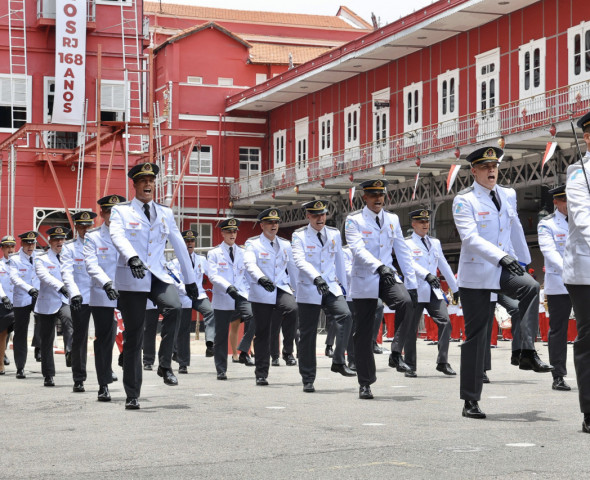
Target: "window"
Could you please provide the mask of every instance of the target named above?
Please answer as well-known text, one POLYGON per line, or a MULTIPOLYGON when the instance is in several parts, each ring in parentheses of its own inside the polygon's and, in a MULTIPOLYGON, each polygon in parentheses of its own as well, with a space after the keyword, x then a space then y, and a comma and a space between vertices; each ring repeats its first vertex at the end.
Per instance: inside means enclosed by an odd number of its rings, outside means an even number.
MULTIPOLYGON (((78 132, 66 132, 50 131, 44 133, 43 137, 45 143, 48 148, 72 149, 78 146, 78 132)), ((52 77, 44 77, 44 108, 43 123, 52 123, 52 116, 55 92, 55 79, 52 77)))
POLYGON ((372 94, 373 105, 372 103, 373 113, 373 142, 379 146, 383 146, 387 144, 387 139, 389 135, 389 123, 390 101, 390 89, 388 88, 372 94))
POLYGON ((246 177, 260 173, 260 148, 244 147, 239 147, 239 158, 240 178, 246 177))
POLYGON ((296 162, 297 168, 305 168, 307 164, 308 154, 308 117, 295 121, 295 129, 296 151, 296 162))
POLYGON ((187 76, 187 83, 197 85, 202 85, 203 83, 203 78, 199 76, 187 76))
POLYGON ((118 81, 110 80, 110 81, 101 81, 101 121, 125 121, 125 115, 127 102, 126 99, 126 87, 124 81, 118 81))
POLYGON ((318 150, 320 155, 328 155, 332 154, 333 150, 333 113, 329 113, 322 116, 318 118, 319 130, 319 141, 318 150))
POLYGON ((31 112, 26 106, 31 104, 31 77, 22 75, 13 75, 12 80, 10 75, 6 74, 0 74, 0 129, 15 129, 20 127, 27 122, 30 122, 31 112))
POLYGON ((199 146, 194 146, 189 161, 189 174, 196 175, 212 175, 212 146, 201 146, 199 151, 199 146))
POLYGON ((498 48, 476 56, 476 73, 478 116, 478 140, 499 134, 499 117, 497 114, 497 106, 499 102, 499 81, 500 59, 500 50, 498 48))
POLYGON ((207 223, 190 223, 189 229, 196 231, 198 234, 195 247, 198 249, 203 248, 203 249, 212 247, 213 240, 212 235, 212 225, 207 223))
POLYGON ((344 109, 344 122, 345 140, 344 145, 345 149, 356 147, 360 144, 359 126, 360 122, 360 104, 354 104, 344 109))
POLYGON ((218 85, 221 86, 233 86, 233 78, 228 78, 218 77, 218 85))
POLYGON ((586 99, 590 98, 590 94, 587 87, 580 86, 574 86, 574 84, 590 80, 590 22, 582 22, 581 24, 568 29, 568 82, 570 85, 570 102, 575 102, 581 95, 581 99, 586 99))
POLYGON ((403 89, 404 107, 404 131, 408 132, 413 130, 422 129, 422 107, 423 85, 421 81, 410 85, 403 89))
POLYGON ((444 73, 438 76, 438 96, 439 100, 438 105, 438 119, 440 123, 458 118, 458 100, 459 70, 458 69, 444 73))
POLYGON ((273 134, 274 156, 274 168, 277 169, 285 166, 286 162, 285 150, 286 142, 286 130, 279 130, 273 134))
POLYGON ((544 38, 539 40, 533 41, 519 48, 519 65, 520 69, 519 82, 519 91, 521 103, 520 107, 521 111, 526 109, 527 112, 532 113, 545 110, 545 100, 544 96, 545 88, 545 48, 546 42, 544 38))
POLYGON ((255 82, 256 86, 257 85, 266 81, 267 79, 267 75, 263 73, 256 73, 255 82))

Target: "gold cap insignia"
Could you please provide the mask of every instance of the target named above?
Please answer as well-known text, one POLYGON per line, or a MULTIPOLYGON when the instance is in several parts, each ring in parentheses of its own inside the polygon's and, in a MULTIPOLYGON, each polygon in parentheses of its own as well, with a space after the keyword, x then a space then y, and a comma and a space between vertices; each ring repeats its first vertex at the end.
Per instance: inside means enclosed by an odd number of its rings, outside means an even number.
POLYGON ((420 216, 428 217, 429 216, 428 211, 424 210, 423 209, 420 213, 420 216))
POLYGON ((35 233, 31 231, 31 232, 28 233, 26 238, 29 239, 36 239, 36 237, 35 233))
POLYGON ((228 222, 228 226, 236 226, 236 220, 234 219, 230 219, 228 222))
POLYGON ((278 212, 275 210, 273 210, 269 213, 269 217, 278 217, 278 212))
POLYGON ((490 148, 486 150, 483 157, 486 158, 496 158, 496 153, 494 149, 492 148, 490 148))
POLYGON ((374 186, 377 187, 382 187, 384 186, 382 181, 380 180, 378 180, 374 182, 374 186))
POLYGON ((88 212, 83 212, 81 215, 81 220, 90 220, 90 216, 88 212))
POLYGON ((61 227, 57 227, 55 231, 56 234, 63 234, 64 232, 62 228, 61 227))
POLYGON ((144 172, 153 172, 152 164, 150 163, 145 163, 142 167, 141 171, 144 172))
POLYGON ((318 201, 314 204, 314 208, 317 209, 321 209, 325 208, 325 206, 322 201, 318 201))
POLYGON ((109 203, 114 204, 119 203, 119 198, 117 196, 113 196, 109 199, 109 203))

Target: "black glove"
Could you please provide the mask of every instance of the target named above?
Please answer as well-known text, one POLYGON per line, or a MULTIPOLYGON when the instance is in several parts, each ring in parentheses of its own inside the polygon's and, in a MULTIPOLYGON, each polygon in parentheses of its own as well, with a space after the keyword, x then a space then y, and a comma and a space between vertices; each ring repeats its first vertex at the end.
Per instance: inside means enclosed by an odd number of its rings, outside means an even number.
POLYGON ((377 270, 378 275, 379 273, 380 279, 384 285, 389 286, 396 284, 395 277, 395 273, 393 269, 385 265, 381 265, 377 270))
POLYGON ((453 301, 457 304, 459 303, 460 297, 460 292, 458 291, 453 293, 453 301))
POLYGON ((269 292, 273 292, 275 290, 275 286, 271 280, 268 277, 264 276, 258 280, 258 284, 262 286, 265 290, 269 292))
POLYGON ((319 294, 323 296, 328 294, 329 292, 329 286, 321 276, 319 276, 315 278, 313 282, 316 286, 319 294))
POLYGON ((59 293, 60 293, 64 296, 69 299, 70 298, 70 294, 66 287, 64 286, 63 286, 59 289, 59 293))
POLYGON ((128 265, 131 269, 132 274, 134 278, 140 279, 144 278, 146 268, 143 262, 140 260, 138 256, 133 256, 128 261, 128 265))
POLYGON ((408 294, 409 292, 412 302, 413 309, 414 308, 416 308, 418 304, 418 298, 417 289, 408 289, 408 294))
POLYGON ((499 266, 500 265, 505 268, 511 273, 519 276, 523 276, 525 272, 522 266, 518 262, 518 261, 509 255, 505 255, 499 262, 499 266))
POLYGON ((425 280, 429 283, 432 288, 436 289, 442 287, 438 278, 432 274, 429 273, 425 278, 425 280))
POLYGON ((119 293, 116 289, 112 287, 112 282, 110 281, 106 283, 102 287, 106 294, 109 300, 117 300, 119 297, 119 293))
POLYGON ((28 293, 32 298, 36 300, 38 296, 39 293, 37 289, 35 288, 31 288, 28 292, 28 293))
POLYGON ((70 305, 73 310, 78 311, 81 309, 82 305, 83 298, 81 295, 77 295, 73 297, 72 297, 70 301, 70 305))
POLYGON ((7 296, 3 296, 1 299, 2 303, 4 307, 7 311, 11 311, 13 308, 13 306, 10 300, 7 296))
POLYGON ((239 293, 236 287, 232 285, 231 285, 227 288, 226 292, 232 299, 237 300, 239 296, 239 293))
POLYGON ((197 286, 195 282, 194 282, 190 284, 185 284, 186 291, 187 295, 191 300, 195 301, 197 300, 199 295, 199 291, 197 286))

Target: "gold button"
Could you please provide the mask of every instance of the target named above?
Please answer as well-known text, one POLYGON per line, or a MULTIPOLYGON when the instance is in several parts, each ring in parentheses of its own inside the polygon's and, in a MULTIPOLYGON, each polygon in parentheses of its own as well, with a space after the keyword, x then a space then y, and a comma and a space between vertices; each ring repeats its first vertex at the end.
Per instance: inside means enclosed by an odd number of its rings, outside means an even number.
POLYGON ((148 256, 151 256, 151 253, 148 253, 148 256))
POLYGON ((502 243, 499 243, 499 246, 502 246, 502 243))

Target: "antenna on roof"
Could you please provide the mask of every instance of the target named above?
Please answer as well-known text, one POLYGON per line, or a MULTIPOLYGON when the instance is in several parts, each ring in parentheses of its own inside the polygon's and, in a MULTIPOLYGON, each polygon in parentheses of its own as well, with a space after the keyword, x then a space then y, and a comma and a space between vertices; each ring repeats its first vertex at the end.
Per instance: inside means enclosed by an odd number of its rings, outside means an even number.
POLYGON ((292 69, 294 67, 293 58, 293 56, 291 52, 289 54, 289 67, 287 68, 292 69))
POLYGON ((378 29, 379 27, 379 20, 376 16, 374 12, 371 12, 371 19, 373 26, 374 29, 378 29))

